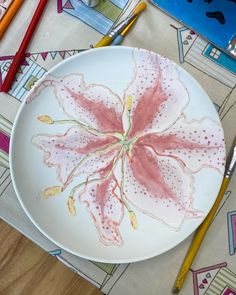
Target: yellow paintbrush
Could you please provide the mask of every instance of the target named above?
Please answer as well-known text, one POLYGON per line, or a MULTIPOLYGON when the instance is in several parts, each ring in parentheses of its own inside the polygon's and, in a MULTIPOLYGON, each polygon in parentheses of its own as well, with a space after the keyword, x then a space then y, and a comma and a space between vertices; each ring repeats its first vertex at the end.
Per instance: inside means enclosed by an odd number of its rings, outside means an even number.
POLYGON ((114 40, 112 41, 111 45, 119 45, 124 39, 124 37, 129 31, 135 23, 137 20, 138 16, 136 16, 121 32, 120 34, 116 36, 114 40))
POLYGON ((131 22, 145 9, 146 9, 147 5, 145 2, 141 2, 132 12, 130 16, 129 16, 123 21, 116 26, 109 34, 104 36, 94 47, 95 48, 110 45, 115 38, 122 32, 127 25, 131 22))
POLYGON ((236 165, 236 137, 235 137, 232 149, 230 153, 227 161, 226 170, 221 187, 220 191, 214 204, 212 208, 205 219, 202 223, 198 228, 186 255, 179 272, 175 282, 173 290, 173 294, 178 294, 184 282, 188 272, 195 257, 198 251, 208 229, 214 217, 222 199, 225 193, 234 170, 236 165))

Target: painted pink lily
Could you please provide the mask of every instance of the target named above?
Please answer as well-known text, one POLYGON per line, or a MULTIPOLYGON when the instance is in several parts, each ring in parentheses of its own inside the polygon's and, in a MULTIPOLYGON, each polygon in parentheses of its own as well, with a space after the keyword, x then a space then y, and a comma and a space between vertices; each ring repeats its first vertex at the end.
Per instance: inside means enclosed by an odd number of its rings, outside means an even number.
POLYGON ((43 193, 46 198, 67 190, 68 185, 73 183, 74 187, 68 194, 68 207, 73 216, 76 212, 75 200, 86 204, 99 234, 100 241, 107 245, 122 245, 122 239, 119 227, 125 214, 129 214, 131 224, 135 230, 139 224, 135 212, 138 211, 157 219, 174 229, 178 230, 185 219, 203 217, 203 213, 193 208, 194 174, 204 167, 210 167, 223 173, 225 152, 223 138, 223 132, 221 126, 209 118, 188 121, 185 117, 184 110, 189 102, 189 95, 184 85, 179 79, 178 70, 175 64, 156 54, 145 50, 133 49, 134 71, 133 77, 121 98, 105 86, 93 84, 86 85, 82 74, 73 74, 60 78, 48 75, 35 87, 29 98, 28 102, 35 97, 46 87, 53 87, 56 99, 63 110, 67 118, 60 121, 45 114, 37 118, 41 121, 50 124, 69 124, 68 130, 60 135, 38 134, 32 140, 44 153, 44 164, 56 169, 59 185, 52 186, 45 189, 43 193))

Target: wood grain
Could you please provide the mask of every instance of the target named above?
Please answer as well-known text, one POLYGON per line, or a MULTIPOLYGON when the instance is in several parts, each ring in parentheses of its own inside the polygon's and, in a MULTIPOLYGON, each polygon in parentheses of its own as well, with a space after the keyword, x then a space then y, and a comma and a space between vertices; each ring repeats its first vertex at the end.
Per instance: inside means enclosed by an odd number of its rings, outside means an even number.
POLYGON ((55 258, 51 256, 25 237, 3 221, 0 219, 0 295, 82 295, 100 295, 104 294, 94 286, 70 270, 55 258))

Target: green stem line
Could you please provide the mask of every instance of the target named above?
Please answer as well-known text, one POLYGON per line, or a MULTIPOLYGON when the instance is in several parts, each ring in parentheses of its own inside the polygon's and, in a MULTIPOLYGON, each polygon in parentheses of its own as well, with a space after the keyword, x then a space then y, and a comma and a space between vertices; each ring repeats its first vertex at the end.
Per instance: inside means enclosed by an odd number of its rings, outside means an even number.
POLYGON ((121 168, 122 176, 120 186, 120 193, 121 199, 123 203, 129 212, 132 211, 129 206, 124 196, 123 190, 124 184, 124 159, 125 159, 123 155, 122 160, 122 164, 121 168))
POLYGON ((104 135, 117 137, 118 139, 123 140, 123 135, 121 133, 117 132, 111 133, 113 132, 103 132, 96 129, 79 121, 75 120, 53 120, 53 124, 74 124, 78 125, 84 129, 85 129, 92 133, 96 135, 104 135))
POLYGON ((105 148, 102 148, 88 154, 82 159, 81 160, 75 168, 74 166, 74 168, 68 177, 66 182, 64 186, 63 185, 63 190, 67 189, 66 188, 69 184, 71 179, 72 179, 75 172, 79 167, 82 164, 90 157, 97 154, 98 153, 102 151, 106 152, 107 151, 108 151, 117 145, 121 144, 119 143, 121 142, 118 142, 111 144, 105 148))
POLYGON ((117 157, 114 159, 113 163, 112 168, 108 173, 107 175, 101 178, 96 178, 88 181, 88 180, 85 181, 77 185, 71 190, 71 194, 69 195, 74 195, 75 191, 81 187, 81 186, 85 185, 98 181, 104 180, 110 177, 113 172, 116 165, 120 157, 120 155, 123 149, 124 145, 122 145, 122 146, 117 157))
POLYGON ((127 131, 126 131, 124 136, 124 140, 126 140, 128 134, 131 128, 131 112, 129 109, 127 112, 128 123, 128 127, 127 131))

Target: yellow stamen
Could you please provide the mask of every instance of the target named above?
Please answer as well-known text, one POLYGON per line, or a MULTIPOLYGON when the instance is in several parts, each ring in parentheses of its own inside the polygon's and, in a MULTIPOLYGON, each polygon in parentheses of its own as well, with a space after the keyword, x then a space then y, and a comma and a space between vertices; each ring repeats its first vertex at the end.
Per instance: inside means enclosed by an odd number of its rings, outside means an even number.
POLYGON ((129 111, 131 111, 133 100, 131 95, 129 95, 128 97, 127 95, 126 102, 126 109, 129 111))
POLYGON ((49 198, 54 196, 62 192, 62 187, 60 186, 52 186, 54 187, 50 187, 46 188, 43 192, 43 196, 46 198, 49 198))
POLYGON ((37 117, 38 120, 46 124, 53 124, 54 122, 51 117, 47 115, 45 115, 37 117))
POLYGON ((129 216, 131 224, 134 230, 138 229, 137 228, 137 219, 135 213, 133 211, 129 211, 129 216))
POLYGON ((69 196, 67 203, 68 208, 70 213, 71 213, 71 215, 75 216, 76 212, 75 206, 74 204, 75 200, 74 200, 73 196, 69 196))

